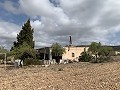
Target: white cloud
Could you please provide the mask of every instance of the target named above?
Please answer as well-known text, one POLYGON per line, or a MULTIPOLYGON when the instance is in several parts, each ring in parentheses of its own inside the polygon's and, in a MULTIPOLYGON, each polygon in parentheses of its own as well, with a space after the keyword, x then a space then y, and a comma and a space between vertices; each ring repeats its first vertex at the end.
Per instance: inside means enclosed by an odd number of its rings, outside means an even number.
POLYGON ((62 8, 58 7, 54 7, 54 5, 53 4, 48 1, 50 0, 31 0, 33 1, 27 0, 21 0, 19 1, 20 5, 20 9, 21 9, 23 13, 27 14, 27 15, 32 17, 37 16, 39 16, 47 18, 54 20, 54 22, 59 22, 57 23, 61 24, 64 23, 62 24, 69 23, 69 19, 65 13, 64 13, 62 8))
POLYGON ((18 25, 8 22, 1 20, 0 21, 0 39, 1 45, 5 46, 6 48, 10 48, 13 43, 11 42, 15 41, 15 39, 17 35, 18 31, 19 33, 20 27, 18 25))
POLYGON ((4 3, 0 3, 1 7, 10 12, 11 12, 15 14, 19 14, 20 12, 20 10, 19 9, 15 7, 15 3, 14 3, 10 1, 5 1, 4 3))
POLYGON ((49 0, 19 0, 19 7, 14 7, 14 5, 9 2, 2 4, 6 10, 13 12, 16 12, 25 14, 37 20, 31 20, 31 23, 34 29, 34 34, 35 38, 34 38, 36 42, 36 46, 46 46, 50 45, 54 42, 58 42, 64 45, 67 44, 68 44, 68 39, 69 35, 71 35, 73 40, 73 44, 79 44, 88 43, 92 41, 101 41, 101 42, 109 44, 111 42, 111 38, 113 38, 117 35, 115 34, 120 32, 120 23, 119 25, 120 19, 120 11, 119 13, 120 7, 120 2, 119 0, 113 1, 115 0, 59 0, 60 4, 58 6, 60 7, 55 7, 51 2, 50 4, 49 0), (7 7, 4 6, 8 5, 9 6, 9 10, 7 7))

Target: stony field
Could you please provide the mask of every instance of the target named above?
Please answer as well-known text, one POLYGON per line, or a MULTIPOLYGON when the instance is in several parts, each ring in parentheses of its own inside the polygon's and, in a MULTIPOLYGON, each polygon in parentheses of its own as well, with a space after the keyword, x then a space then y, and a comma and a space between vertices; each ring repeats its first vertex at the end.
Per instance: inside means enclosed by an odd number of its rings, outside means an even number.
POLYGON ((58 65, 52 65, 48 67, 34 66, 25 67, 17 69, 9 67, 7 67, 7 70, 4 70, 3 66, 0 66, 0 90, 120 90, 120 62, 113 62, 97 64, 88 63, 84 63, 80 62, 81 63, 75 63, 63 65, 64 64, 58 65))

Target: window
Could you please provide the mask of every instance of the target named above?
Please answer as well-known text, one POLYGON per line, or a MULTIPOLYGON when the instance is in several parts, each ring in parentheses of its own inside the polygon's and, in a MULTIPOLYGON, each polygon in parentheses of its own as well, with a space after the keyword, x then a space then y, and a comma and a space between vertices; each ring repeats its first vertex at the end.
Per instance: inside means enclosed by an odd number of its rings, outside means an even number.
POLYGON ((72 53, 72 57, 75 57, 75 55, 76 54, 72 53))

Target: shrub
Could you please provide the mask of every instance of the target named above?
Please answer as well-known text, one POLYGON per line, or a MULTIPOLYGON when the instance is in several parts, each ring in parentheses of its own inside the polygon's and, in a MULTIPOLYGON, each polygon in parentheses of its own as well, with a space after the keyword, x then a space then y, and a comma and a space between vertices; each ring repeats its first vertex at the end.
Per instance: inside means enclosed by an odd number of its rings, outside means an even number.
POLYGON ((99 63, 108 62, 110 59, 110 57, 102 56, 101 55, 98 59, 99 63))
POLYGON ((41 65, 42 63, 42 61, 31 58, 28 58, 24 60, 24 64, 25 66, 32 65, 41 65))
POLYGON ((15 59, 19 59, 18 58, 22 60, 24 60, 28 58, 34 58, 35 60, 36 56, 36 53, 34 49, 30 47, 32 46, 28 45, 25 41, 21 46, 18 47, 13 49, 10 53, 10 54, 15 56, 15 59))
POLYGON ((86 62, 88 62, 92 60, 92 56, 88 53, 87 52, 82 52, 80 57, 79 55, 79 61, 86 62))

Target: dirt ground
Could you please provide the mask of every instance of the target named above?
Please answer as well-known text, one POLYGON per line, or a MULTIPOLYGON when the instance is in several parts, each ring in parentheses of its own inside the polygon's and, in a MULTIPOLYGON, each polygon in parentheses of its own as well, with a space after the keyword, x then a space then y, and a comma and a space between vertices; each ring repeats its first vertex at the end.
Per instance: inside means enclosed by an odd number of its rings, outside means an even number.
POLYGON ((65 64, 57 65, 52 65, 48 67, 34 66, 25 67, 17 69, 9 67, 8 69, 8 66, 6 71, 3 66, 0 66, 0 90, 120 90, 120 62, 113 62, 97 64, 88 63, 84 63, 80 62, 81 63, 75 63, 69 64, 63 65, 65 64))

